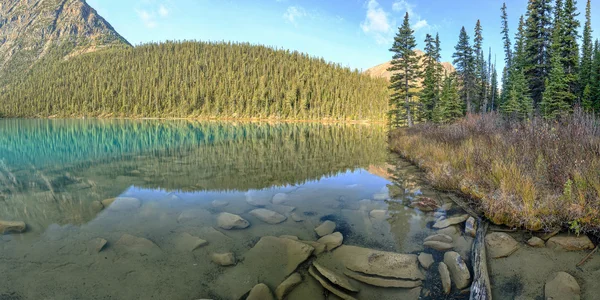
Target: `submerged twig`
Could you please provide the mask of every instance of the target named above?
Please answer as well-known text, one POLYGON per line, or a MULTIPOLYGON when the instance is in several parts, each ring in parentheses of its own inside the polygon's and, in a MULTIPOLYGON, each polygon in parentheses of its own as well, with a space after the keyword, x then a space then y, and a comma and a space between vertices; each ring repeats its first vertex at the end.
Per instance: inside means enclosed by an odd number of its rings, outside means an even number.
POLYGON ((593 250, 582 259, 576 266, 579 267, 583 265, 598 249, 598 246, 596 246, 593 250))
POLYGON ((485 241, 485 236, 488 229, 488 223, 478 217, 477 222, 477 229, 475 239, 472 246, 472 265, 474 273, 472 286, 471 287, 470 300, 492 300, 491 285, 488 271, 486 250, 485 241))

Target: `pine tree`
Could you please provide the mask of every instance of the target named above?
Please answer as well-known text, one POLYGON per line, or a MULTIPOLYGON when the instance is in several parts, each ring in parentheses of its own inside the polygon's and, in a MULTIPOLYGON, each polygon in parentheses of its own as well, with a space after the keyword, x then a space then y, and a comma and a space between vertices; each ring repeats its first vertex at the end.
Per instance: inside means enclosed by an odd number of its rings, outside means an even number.
POLYGON ((595 112, 600 112, 600 43, 597 39, 595 42, 593 54, 593 61, 591 73, 590 94, 592 105, 592 110, 597 111, 595 112))
POLYGON ((524 39, 525 54, 523 58, 524 70, 529 87, 531 91, 533 100, 536 105, 541 102, 544 89, 545 78, 547 77, 549 60, 550 55, 549 50, 552 37, 551 20, 552 7, 549 0, 530 0, 527 12, 527 19, 523 26, 523 32, 521 35, 524 39))
POLYGON ((541 111, 544 117, 550 119, 554 119, 563 114, 570 113, 571 104, 575 99, 575 95, 571 93, 565 73, 562 64, 560 54, 559 52, 553 52, 551 59, 551 70, 548 78, 545 83, 546 87, 541 104, 541 111))
POLYGON ((507 81, 508 81, 510 67, 512 63, 512 58, 511 41, 509 33, 507 10, 507 8, 505 1, 501 9, 502 15, 501 14, 502 24, 502 39, 504 43, 505 61, 505 66, 502 73, 502 85, 503 87, 501 97, 501 103, 507 97, 506 92, 507 81))
POLYGON ((529 95, 529 90, 523 69, 519 68, 513 67, 511 74, 511 87, 506 101, 501 108, 502 112, 506 115, 520 119, 524 119, 532 115, 533 107, 533 103, 532 99, 529 95))
POLYGON ((582 50, 579 79, 580 81, 579 86, 582 90, 582 104, 585 109, 589 111, 592 110, 592 105, 593 99, 591 98, 592 86, 591 88, 592 73, 593 55, 594 47, 592 39, 591 16, 591 0, 588 0, 586 6, 585 22, 583 34, 582 50))
POLYGON ((557 0, 556 14, 557 18, 554 23, 553 44, 553 52, 555 48, 560 54, 563 69, 566 82, 569 88, 568 91, 575 96, 567 98, 572 99, 571 105, 575 104, 578 95, 579 73, 579 52, 577 40, 579 36, 578 31, 580 24, 577 18, 579 14, 577 11, 576 0, 566 0, 563 7, 559 6, 561 0, 557 0))
POLYGON ((458 91, 458 85, 457 80, 453 73, 445 76, 441 93, 439 102, 434 111, 435 120, 439 123, 448 123, 462 117, 464 109, 462 101, 458 91))
POLYGON ((496 68, 496 62, 491 66, 492 72, 491 77, 490 92, 490 96, 491 102, 490 107, 490 111, 495 111, 497 107, 497 103, 500 96, 499 97, 498 88, 498 76, 496 68))
POLYGON ((475 28, 473 49, 475 62, 475 68, 474 72, 476 88, 475 86, 475 95, 478 102, 476 107, 480 109, 483 113, 486 109, 484 108, 486 101, 487 84, 486 63, 484 58, 483 47, 483 41, 482 28, 480 20, 477 20, 475 28))
POLYGON ((394 43, 390 51, 394 53, 391 67, 387 71, 395 72, 390 81, 390 88, 393 92, 390 99, 390 125, 393 127, 399 127, 404 119, 409 127, 413 126, 413 105, 412 98, 417 94, 414 90, 416 87, 416 79, 420 76, 419 61, 414 50, 416 44, 414 36, 414 31, 410 28, 409 15, 410 14, 406 13, 403 23, 394 39, 394 43))
POLYGON ((433 111, 439 98, 440 77, 440 61, 441 57, 440 55, 439 36, 434 40, 431 35, 427 34, 425 40, 425 56, 424 61, 425 67, 421 93, 419 98, 423 107, 423 119, 429 121, 433 121, 433 111))
POLYGON ((473 50, 470 45, 470 39, 464 27, 462 27, 459 37, 458 43, 455 47, 455 52, 453 55, 454 61, 453 61, 456 66, 456 71, 462 85, 461 88, 461 96, 466 105, 466 109, 467 113, 473 113, 473 108, 472 101, 473 101, 475 82, 475 61, 473 55, 473 50))

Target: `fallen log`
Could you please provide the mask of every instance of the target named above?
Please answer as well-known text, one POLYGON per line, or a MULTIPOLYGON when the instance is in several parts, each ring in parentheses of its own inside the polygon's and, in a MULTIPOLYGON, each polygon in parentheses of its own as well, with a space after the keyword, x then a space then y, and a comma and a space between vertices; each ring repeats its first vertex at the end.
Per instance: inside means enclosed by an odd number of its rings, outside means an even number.
POLYGON ((477 218, 477 229, 475 238, 472 246, 471 257, 474 275, 471 287, 470 300, 492 300, 491 287, 488 270, 485 240, 486 233, 489 225, 486 221, 477 218))

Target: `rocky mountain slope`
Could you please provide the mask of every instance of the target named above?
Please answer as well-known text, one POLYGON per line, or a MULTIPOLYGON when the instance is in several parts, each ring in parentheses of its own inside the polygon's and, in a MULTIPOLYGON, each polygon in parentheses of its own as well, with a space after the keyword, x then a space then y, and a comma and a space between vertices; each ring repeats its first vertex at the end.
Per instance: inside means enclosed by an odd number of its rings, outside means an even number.
POLYGON ((129 46, 128 42, 114 30, 114 28, 83 0, 1 0, 0 5, 0 83, 6 83, 8 79, 23 73, 45 57, 66 58, 83 53, 96 51, 103 48, 117 46, 129 46))
MULTIPOLYGON (((389 61, 371 68, 365 71, 365 74, 369 75, 376 78, 384 78, 390 81, 391 75, 392 77, 392 72, 386 70, 391 67, 391 61, 389 61)), ((454 67, 451 63, 447 62, 442 62, 441 64, 445 70, 449 73, 456 71, 454 67)), ((420 50, 415 50, 416 53, 420 60, 420 64, 424 66, 424 53, 420 50)))

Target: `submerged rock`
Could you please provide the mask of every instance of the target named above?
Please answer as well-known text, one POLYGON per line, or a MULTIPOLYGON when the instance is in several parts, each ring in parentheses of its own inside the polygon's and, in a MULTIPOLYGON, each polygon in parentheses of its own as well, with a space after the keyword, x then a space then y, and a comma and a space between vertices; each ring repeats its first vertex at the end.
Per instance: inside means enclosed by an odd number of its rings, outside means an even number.
POLYGON ((392 279, 373 276, 368 276, 348 271, 344 272, 344 274, 349 277, 358 281, 374 286, 390 288, 414 288, 422 285, 422 280, 412 280, 392 279))
POLYGON ((291 218, 296 222, 301 222, 305 220, 305 218, 299 214, 294 212, 295 213, 291 213, 291 218))
POLYGON ((229 266, 234 265, 238 262, 237 261, 233 253, 213 253, 211 256, 211 260, 215 263, 222 266, 229 266))
POLYGON ((429 269, 429 268, 434 262, 433 255, 431 254, 425 253, 423 252, 419 254, 418 259, 419 262, 424 269, 429 269))
POLYGON ((493 258, 497 258, 508 257, 517 250, 518 250, 519 246, 518 242, 508 234, 500 232, 495 232, 488 234, 485 238, 486 248, 488 252, 489 257, 493 258))
POLYGON ((116 247, 124 250, 130 253, 138 254, 142 256, 153 255, 157 255, 163 251, 153 242, 149 240, 144 238, 138 237, 128 234, 123 234, 119 240, 115 244, 116 247))
POLYGON ((183 223, 191 221, 205 221, 212 220, 212 213, 205 209, 187 209, 180 213, 180 214, 177 219, 178 223, 183 223))
POLYGON ((385 210, 372 210, 369 214, 371 218, 377 219, 380 220, 385 220, 387 217, 387 211, 385 210))
POLYGON ((451 289, 451 279, 448 267, 447 266, 444 262, 440 262, 438 266, 438 271, 440 275, 441 280, 444 293, 444 294, 448 295, 450 293, 451 289))
POLYGON ((356 287, 343 276, 322 266, 316 262, 313 262, 313 265, 320 274, 326 278, 332 283, 345 289, 349 291, 356 292, 360 290, 356 287))
POLYGON ((475 220, 473 217, 469 217, 465 223, 465 234, 466 234, 472 237, 475 237, 476 233, 477 227, 475 220))
POLYGON ((470 272, 466 264, 460 255, 456 252, 451 251, 444 254, 444 262, 448 268, 451 275, 452 280, 455 284, 458 289, 462 289, 468 287, 470 283, 470 272))
POLYGON ((247 193, 246 194, 246 199, 247 203, 253 206, 262 207, 269 205, 271 203, 269 199, 265 196, 259 194, 247 193))
POLYGON ((96 238, 90 241, 89 241, 87 245, 88 253, 92 254, 100 252, 106 246, 107 242, 105 239, 101 238, 96 238))
POLYGON ((545 287, 545 299, 554 300, 579 300, 581 292, 580 287, 575 278, 569 274, 565 272, 557 272, 554 276, 550 281, 546 282, 545 287))
POLYGON ((313 247, 314 249, 313 255, 318 255, 326 251, 326 245, 318 242, 316 241, 304 241, 300 240, 300 242, 304 243, 313 247))
POLYGON ((293 272, 294 272, 298 265, 306 260, 311 255, 315 248, 296 240, 267 236, 261 238, 257 244, 246 254, 246 260, 251 260, 260 257, 260 260, 264 260, 266 264, 272 265, 284 270, 284 276, 287 276, 293 272))
POLYGON ((431 248, 436 250, 439 251, 445 251, 450 250, 454 247, 452 246, 454 245, 443 242, 437 241, 427 241, 423 243, 423 246, 427 248, 431 248))
POLYGON ((317 241, 318 243, 323 244, 325 245, 326 251, 330 251, 338 247, 342 244, 343 240, 343 236, 340 232, 336 232, 331 234, 324 236, 317 241))
POLYGON ((353 297, 340 290, 328 283, 326 279, 321 276, 315 269, 312 265, 309 269, 309 274, 319 282, 324 288, 328 290, 335 295, 345 300, 355 300, 357 299, 353 297))
POLYGON ((460 216, 452 217, 449 218, 440 220, 436 222, 433 226, 435 228, 439 229, 449 227, 449 226, 459 224, 465 222, 469 217, 469 215, 464 215, 460 216))
POLYGON ((91 207, 94 212, 99 212, 103 210, 104 209, 104 205, 99 201, 95 200, 91 202, 91 207))
POLYGON ((321 225, 315 228, 315 232, 321 237, 328 235, 334 232, 336 227, 336 223, 328 220, 324 222, 321 225))
POLYGON ((547 241, 546 245, 551 248, 556 249, 560 249, 568 251, 575 251, 590 250, 594 248, 594 245, 590 239, 587 236, 583 235, 578 237, 574 236, 556 236, 552 237, 547 241))
POLYGON ((284 216, 274 211, 273 211, 266 209, 257 209, 250 211, 249 214, 269 224, 278 224, 283 222, 288 218, 284 216))
POLYGON ((238 215, 233 214, 224 212, 224 213, 219 214, 217 218, 218 227, 229 230, 230 229, 242 229, 247 228, 250 224, 249 222, 238 215))
POLYGON ((418 209, 424 212, 428 212, 433 211, 439 208, 438 202, 431 198, 427 197, 420 197, 415 200, 411 202, 410 207, 418 209))
POLYGON ((19 221, 4 221, 0 220, 0 234, 11 233, 21 233, 26 230, 26 226, 25 222, 19 221))
POLYGON ((260 283, 253 287, 248 296, 245 300, 273 300, 274 298, 268 286, 262 283, 260 283))
POLYGON ((353 246, 344 245, 338 248, 334 253, 337 259, 343 262, 347 269, 357 272, 384 277, 400 279, 421 280, 425 279, 424 275, 420 270, 416 254, 405 254, 381 251, 353 246))
POLYGON ((294 273, 291 275, 282 282, 276 289, 275 294, 278 300, 282 300, 296 287, 301 283, 302 283, 302 276, 298 273, 294 273))
POLYGON ((191 252, 200 247, 207 245, 208 243, 207 241, 191 235, 188 233, 182 233, 176 237, 174 242, 175 244, 175 248, 181 251, 191 252))
POLYGON ((223 200, 215 200, 210 204, 215 208, 221 208, 226 206, 229 205, 229 201, 223 200))
POLYGON ((284 204, 288 197, 287 194, 283 193, 279 193, 275 195, 274 195, 272 199, 272 203, 275 204, 284 204))
POLYGON ((531 237, 527 242, 528 245, 532 247, 538 248, 546 246, 545 245, 545 243, 543 239, 536 237, 531 237))
POLYGON ((447 234, 439 233, 438 234, 432 235, 424 239, 424 242, 435 241, 445 243, 450 243, 450 245, 453 241, 453 238, 447 234))
POLYGON ((298 241, 300 239, 296 236, 288 235, 282 235, 278 237, 282 238, 286 238, 298 241))

